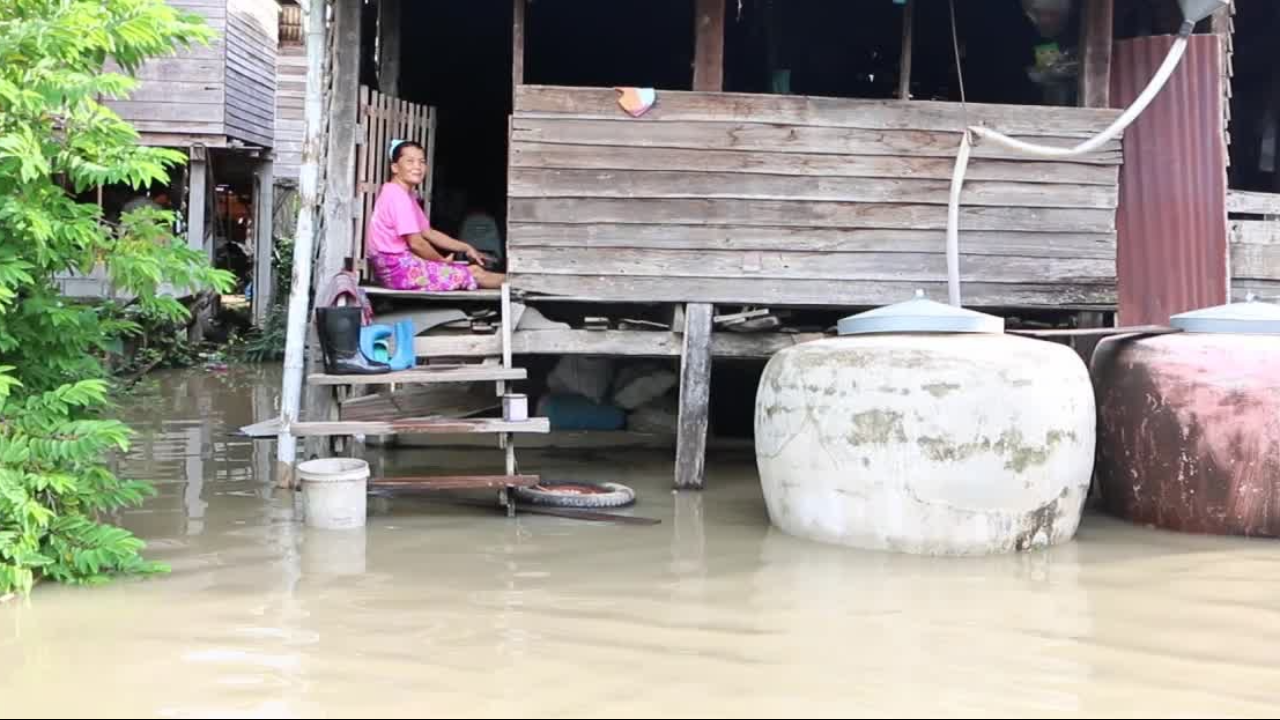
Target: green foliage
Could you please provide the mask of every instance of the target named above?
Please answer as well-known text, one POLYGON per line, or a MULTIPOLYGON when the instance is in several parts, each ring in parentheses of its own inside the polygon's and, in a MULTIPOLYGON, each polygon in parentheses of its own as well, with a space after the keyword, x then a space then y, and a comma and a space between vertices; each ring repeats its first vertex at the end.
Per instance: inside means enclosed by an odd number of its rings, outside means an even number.
POLYGON ((187 311, 169 289, 230 288, 230 274, 211 269, 205 257, 171 236, 172 215, 145 209, 127 215, 117 227, 104 223, 98 205, 78 202, 73 196, 102 184, 125 183, 137 189, 165 179, 184 155, 167 149, 138 147, 138 133, 98 100, 126 96, 137 82, 112 68, 132 74, 144 60, 214 37, 200 18, 176 11, 162 0, 0 0, 0 596, 11 591, 28 592, 40 578, 69 583, 99 583, 117 574, 144 574, 164 569, 141 558, 142 541, 103 520, 117 509, 141 503, 153 490, 146 483, 117 479, 105 464, 110 454, 127 450, 131 432, 123 424, 106 418, 112 387, 102 357, 122 336, 138 333, 141 324, 115 307, 71 302, 60 297, 54 277, 68 271, 88 272, 101 262, 116 288, 133 297, 131 311, 141 317, 178 323, 187 311))

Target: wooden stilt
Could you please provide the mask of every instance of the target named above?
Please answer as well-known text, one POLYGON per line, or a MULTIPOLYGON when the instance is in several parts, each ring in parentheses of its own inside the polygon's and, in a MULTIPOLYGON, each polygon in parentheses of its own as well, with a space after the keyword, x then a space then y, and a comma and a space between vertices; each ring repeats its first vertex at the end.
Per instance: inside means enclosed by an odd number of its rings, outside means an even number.
POLYGON ((252 312, 255 325, 261 326, 265 322, 273 301, 273 237, 274 215, 274 166, 272 160, 268 159, 260 163, 255 174, 254 220, 255 224, 255 244, 252 312))
POLYGON ((711 341, 713 308, 710 304, 692 303, 687 305, 683 348, 675 477, 675 486, 680 489, 700 489, 704 486, 705 454, 708 430, 711 369, 711 341))

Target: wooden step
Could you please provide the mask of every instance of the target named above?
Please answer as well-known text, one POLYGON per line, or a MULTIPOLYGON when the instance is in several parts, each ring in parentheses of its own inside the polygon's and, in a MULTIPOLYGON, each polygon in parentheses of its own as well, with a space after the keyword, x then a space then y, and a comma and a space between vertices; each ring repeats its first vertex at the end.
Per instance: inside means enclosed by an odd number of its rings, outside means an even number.
POLYGON ((364 435, 417 434, 500 434, 505 433, 528 434, 545 434, 550 432, 550 421, 546 418, 534 418, 520 422, 509 422, 499 418, 484 418, 460 419, 435 417, 431 418, 403 419, 386 421, 318 422, 298 422, 291 425, 288 432, 295 437, 318 437, 364 435))
POLYGON ((431 492, 476 489, 500 489, 508 487, 533 487, 540 483, 540 475, 500 475, 498 476, 452 476, 430 477, 393 477, 369 479, 369 486, 382 489, 431 492))
POLYGON ((523 368, 506 368, 496 365, 491 366, 473 365, 421 366, 410 370, 372 375, 356 375, 315 373, 308 376, 308 382, 313 385, 323 386, 450 383, 498 381, 515 381, 527 379, 527 370, 523 368))

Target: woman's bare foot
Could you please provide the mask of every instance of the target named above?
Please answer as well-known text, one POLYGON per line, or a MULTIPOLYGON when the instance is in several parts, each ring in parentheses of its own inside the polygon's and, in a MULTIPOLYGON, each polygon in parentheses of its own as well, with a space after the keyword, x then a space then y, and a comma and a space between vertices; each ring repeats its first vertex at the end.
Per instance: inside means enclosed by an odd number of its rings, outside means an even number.
POLYGON ((478 265, 472 264, 470 267, 470 271, 481 289, 500 289, 506 280, 506 274, 493 272, 486 270, 478 265))

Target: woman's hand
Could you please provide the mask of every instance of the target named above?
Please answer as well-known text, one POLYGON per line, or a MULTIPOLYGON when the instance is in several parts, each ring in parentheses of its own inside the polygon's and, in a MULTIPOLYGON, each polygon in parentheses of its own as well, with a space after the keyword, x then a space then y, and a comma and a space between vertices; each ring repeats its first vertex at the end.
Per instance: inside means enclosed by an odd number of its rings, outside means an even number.
POLYGON ((468 245, 465 251, 466 257, 472 262, 481 267, 486 267, 489 261, 488 257, 479 252, 473 247, 468 245))

